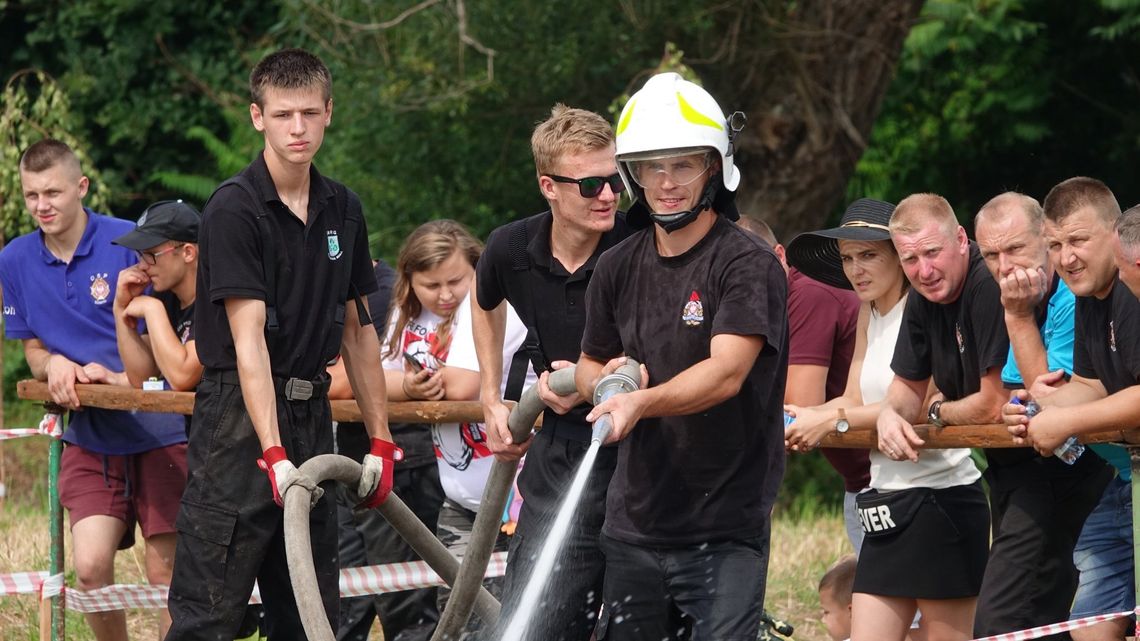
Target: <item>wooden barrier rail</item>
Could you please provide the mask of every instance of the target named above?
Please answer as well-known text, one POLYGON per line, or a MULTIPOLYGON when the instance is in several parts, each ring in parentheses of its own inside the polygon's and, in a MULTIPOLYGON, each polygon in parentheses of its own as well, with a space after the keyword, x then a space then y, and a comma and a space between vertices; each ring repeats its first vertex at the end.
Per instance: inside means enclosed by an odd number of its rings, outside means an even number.
MULTIPOLYGON (((76 390, 82 405, 102 408, 192 414, 194 396, 191 392, 150 391, 107 385, 76 384, 76 390)), ((1018 448, 1002 424, 987 425, 935 427, 928 425, 916 426, 916 431, 929 448, 978 447, 983 448, 1018 448)), ((415 401, 411 402, 392 402, 388 404, 389 420, 396 422, 444 423, 483 421, 481 404, 475 401, 415 401)), ((820 444, 824 447, 870 449, 877 445, 876 430, 853 428, 845 434, 831 433, 820 444)), ((1117 443, 1140 444, 1140 429, 1124 429, 1082 436, 1080 440, 1085 443, 1117 443)), ((17 393, 22 400, 51 401, 46 383, 25 379, 17 384, 17 393)), ((362 421, 361 414, 354 400, 331 400, 333 419, 339 421, 362 421)))

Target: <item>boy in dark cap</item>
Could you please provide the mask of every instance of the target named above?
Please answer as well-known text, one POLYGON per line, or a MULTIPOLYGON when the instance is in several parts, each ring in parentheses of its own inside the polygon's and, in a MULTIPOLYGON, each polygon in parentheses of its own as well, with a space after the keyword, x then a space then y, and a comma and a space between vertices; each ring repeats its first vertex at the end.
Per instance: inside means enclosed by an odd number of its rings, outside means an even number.
POLYGON ((161 375, 173 390, 195 390, 204 369, 197 355, 192 324, 196 294, 196 277, 198 258, 197 240, 200 215, 193 207, 179 200, 158 202, 149 206, 140 217, 134 230, 116 239, 114 243, 134 250, 139 257, 138 264, 119 273, 114 303, 114 312, 118 348, 131 386, 138 387, 150 377, 161 375), (139 333, 138 320, 145 321, 145 333, 139 333), (155 295, 143 294, 149 285, 155 295))

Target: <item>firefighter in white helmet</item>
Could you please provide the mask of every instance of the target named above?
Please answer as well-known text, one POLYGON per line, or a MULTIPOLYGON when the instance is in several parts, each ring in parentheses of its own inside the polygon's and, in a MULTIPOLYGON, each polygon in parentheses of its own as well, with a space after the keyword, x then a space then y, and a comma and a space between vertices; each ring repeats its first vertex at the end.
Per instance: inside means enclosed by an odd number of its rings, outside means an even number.
POLYGON ((740 176, 733 161, 732 128, 715 100, 702 88, 669 72, 652 77, 627 103, 617 124, 617 158, 620 172, 635 201, 626 220, 643 228, 600 258, 587 294, 586 325, 576 377, 581 393, 629 356, 644 364, 642 389, 598 404, 587 418, 592 421, 609 412, 614 420, 610 441, 620 441, 618 463, 610 487, 601 544, 606 556, 605 613, 597 636, 610 640, 675 638, 679 626, 690 626, 693 639, 754 640, 759 628, 769 547, 770 513, 784 469, 782 401, 787 367, 786 275, 768 245, 738 228, 733 200, 740 176))

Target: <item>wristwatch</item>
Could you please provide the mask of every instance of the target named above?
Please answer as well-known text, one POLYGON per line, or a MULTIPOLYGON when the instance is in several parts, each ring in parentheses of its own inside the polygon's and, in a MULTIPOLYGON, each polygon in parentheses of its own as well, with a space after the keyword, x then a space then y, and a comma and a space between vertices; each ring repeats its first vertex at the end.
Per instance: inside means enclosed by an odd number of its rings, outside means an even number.
POLYGON ((940 428, 946 426, 940 415, 940 409, 943 402, 942 400, 937 400, 932 402, 929 408, 927 416, 927 422, 930 424, 940 428))
POLYGON ((838 417, 835 424, 836 431, 841 434, 848 432, 850 426, 844 408, 838 408, 838 417))

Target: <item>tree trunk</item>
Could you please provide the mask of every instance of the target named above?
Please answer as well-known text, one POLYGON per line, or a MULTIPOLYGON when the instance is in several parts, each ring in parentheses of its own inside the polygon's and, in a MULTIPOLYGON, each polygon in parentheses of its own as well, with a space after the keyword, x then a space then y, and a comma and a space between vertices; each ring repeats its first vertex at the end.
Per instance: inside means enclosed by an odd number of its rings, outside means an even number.
POLYGON ((737 201, 741 211, 765 217, 783 243, 800 231, 821 228, 842 202, 845 186, 869 140, 871 129, 894 74, 905 38, 923 5, 922 0, 809 0, 792 3, 752 0, 736 3, 725 25, 725 41, 697 47, 717 50, 703 62, 688 59, 725 110, 742 109, 750 119, 737 142, 736 160, 743 174, 737 201))

